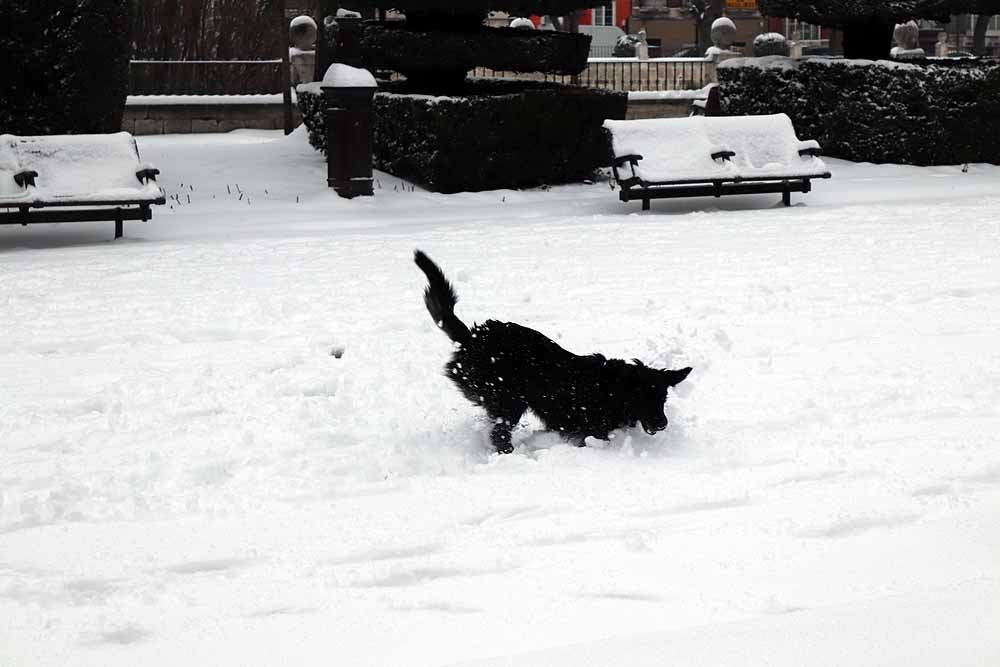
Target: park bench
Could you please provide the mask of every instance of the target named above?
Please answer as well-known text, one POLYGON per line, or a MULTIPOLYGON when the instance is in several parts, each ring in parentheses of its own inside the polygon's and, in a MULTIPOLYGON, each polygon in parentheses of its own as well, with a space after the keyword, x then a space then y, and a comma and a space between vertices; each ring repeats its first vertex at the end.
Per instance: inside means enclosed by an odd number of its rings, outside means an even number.
POLYGON ((141 162, 135 140, 130 134, 123 132, 115 134, 32 136, 0 135, 0 224, 52 223, 108 220, 115 222, 115 238, 121 238, 123 220, 151 220, 151 204, 165 204, 165 195, 156 182, 157 169, 146 163, 141 162))
POLYGON ((718 82, 707 85, 708 91, 707 96, 703 99, 696 99, 692 101, 689 115, 694 116, 717 116, 721 115, 721 101, 718 82))
POLYGON ((757 116, 694 116, 683 118, 628 120, 605 120, 604 127, 611 133, 614 176, 620 187, 620 199, 624 202, 642 200, 642 210, 649 210, 651 199, 738 194, 781 193, 783 204, 790 205, 791 192, 810 192, 812 179, 830 178, 830 173, 818 155, 820 149, 817 141, 799 141, 790 120, 785 114, 757 116))

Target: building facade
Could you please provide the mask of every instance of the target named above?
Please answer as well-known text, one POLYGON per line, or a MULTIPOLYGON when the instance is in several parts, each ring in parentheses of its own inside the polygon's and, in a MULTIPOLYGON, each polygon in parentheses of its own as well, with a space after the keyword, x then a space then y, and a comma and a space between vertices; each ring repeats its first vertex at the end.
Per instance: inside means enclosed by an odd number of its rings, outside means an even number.
MULTIPOLYGON (((627 26, 627 32, 636 33, 641 30, 646 30, 647 39, 653 50, 663 56, 669 56, 679 52, 685 55, 701 55, 710 44, 698 44, 698 20, 690 8, 690 2, 683 0, 631 0, 630 16, 627 26)), ((750 44, 756 35, 768 31, 768 20, 759 13, 756 0, 725 0, 725 15, 733 21, 737 28, 736 43, 750 44)))

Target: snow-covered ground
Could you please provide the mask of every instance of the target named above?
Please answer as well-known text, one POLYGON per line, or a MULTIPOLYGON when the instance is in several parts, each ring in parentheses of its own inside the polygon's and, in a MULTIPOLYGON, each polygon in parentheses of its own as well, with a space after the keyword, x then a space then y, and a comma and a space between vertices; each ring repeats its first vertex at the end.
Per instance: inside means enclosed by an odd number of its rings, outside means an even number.
POLYGON ((608 183, 448 196, 427 193, 382 173, 376 197, 344 202, 325 187, 325 165, 300 133, 140 138, 143 157, 156 163, 172 200, 148 223, 126 223, 126 239, 111 243, 111 223, 3 228, 0 245, 0 665, 751 665, 997 665, 1000 656, 1000 167, 922 168, 829 162, 835 176, 785 210, 778 195, 655 202, 650 213, 619 202, 608 183), (671 428, 653 438, 638 431, 579 450, 525 422, 513 456, 491 455, 480 416, 439 373, 451 347, 422 308, 423 277, 411 262, 414 247, 426 250, 456 282, 465 321, 496 317, 538 328, 576 353, 593 351, 695 370, 668 403, 671 428))

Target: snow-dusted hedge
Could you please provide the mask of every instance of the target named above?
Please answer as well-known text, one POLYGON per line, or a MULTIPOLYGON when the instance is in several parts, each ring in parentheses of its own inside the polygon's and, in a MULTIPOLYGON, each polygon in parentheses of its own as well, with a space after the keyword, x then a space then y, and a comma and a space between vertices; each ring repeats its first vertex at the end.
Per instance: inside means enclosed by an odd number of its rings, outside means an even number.
MULTIPOLYGON (((538 82, 478 81, 469 85, 469 95, 442 97, 396 93, 384 90, 375 95, 374 142, 374 167, 441 192, 475 191, 505 188, 520 188, 581 180, 610 162, 610 150, 601 124, 605 118, 624 119, 628 97, 621 93, 538 82)), ((326 150, 322 98, 315 87, 301 86, 297 97, 313 147, 326 150)))
POLYGON ((424 12, 460 12, 468 13, 475 12, 485 16, 488 10, 498 10, 505 11, 514 16, 547 15, 563 16, 576 9, 585 9, 595 4, 590 0, 355 0, 351 6, 364 7, 377 7, 383 9, 398 9, 405 12, 419 11, 424 12))
POLYGON ((783 34, 774 32, 768 32, 756 36, 753 41, 752 46, 752 52, 755 57, 760 57, 774 55, 789 56, 789 46, 787 41, 783 34))
POLYGON ((296 90, 297 104, 304 123, 307 129, 310 144, 317 150, 325 154, 327 148, 325 122, 323 112, 324 106, 323 97, 319 83, 300 84, 296 90))
POLYGON ((399 25, 368 23, 363 26, 361 41, 362 55, 366 65, 396 70, 405 74, 412 72, 430 72, 429 79, 433 80, 434 73, 444 68, 468 71, 480 66, 498 70, 563 74, 577 74, 586 69, 591 40, 590 35, 545 31, 528 31, 511 28, 490 28, 479 26, 471 30, 457 31, 414 31, 405 24, 399 25))
POLYGON ((775 56, 760 58, 734 59, 719 65, 722 111, 728 115, 788 113, 800 138, 818 140, 826 155, 857 161, 888 162, 922 165, 986 162, 1000 163, 1000 63, 949 63, 928 61, 917 64, 827 59, 797 60, 775 56))
POLYGON ((27 134, 91 133, 120 131, 127 92, 130 49, 129 0, 33 0, 0 2, 0 62, 4 63, 4 72, 0 79, 0 133, 27 134))

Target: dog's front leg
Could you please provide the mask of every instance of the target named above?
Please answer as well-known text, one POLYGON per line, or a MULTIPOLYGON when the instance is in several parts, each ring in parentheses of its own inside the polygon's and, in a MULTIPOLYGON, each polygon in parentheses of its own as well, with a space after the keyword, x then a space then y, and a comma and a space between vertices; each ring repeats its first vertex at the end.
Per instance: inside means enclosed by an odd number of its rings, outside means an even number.
POLYGON ((505 420, 501 419, 496 422, 491 433, 491 442, 498 453, 504 454, 511 453, 513 449, 511 438, 512 425, 505 420))
POLYGON ((495 397, 486 404, 487 414, 494 423, 491 435, 491 442, 498 453, 507 454, 513 451, 511 440, 511 432, 525 412, 527 406, 522 403, 513 401, 505 401, 495 397))

